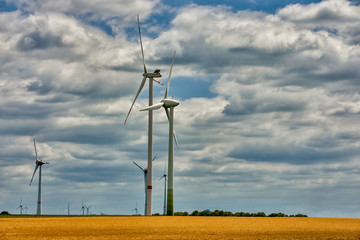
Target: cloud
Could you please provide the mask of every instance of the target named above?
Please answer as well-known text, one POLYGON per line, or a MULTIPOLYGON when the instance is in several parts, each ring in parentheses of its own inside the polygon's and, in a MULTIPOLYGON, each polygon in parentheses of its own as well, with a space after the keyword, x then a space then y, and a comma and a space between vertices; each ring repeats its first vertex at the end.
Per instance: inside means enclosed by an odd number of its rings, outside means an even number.
MULTIPOLYGON (((96 10, 97 1, 68 1, 61 5, 50 1, 17 1, 18 11, 0 13, 0 44, 2 51, 0 58, 0 120, 1 144, 0 165, 6 167, 6 174, 0 177, 8 198, 0 202, 2 206, 10 207, 9 200, 24 194, 24 199, 34 199, 36 188, 26 189, 34 167, 33 136, 37 139, 39 156, 50 163, 43 171, 45 202, 48 198, 49 212, 59 212, 57 205, 67 206, 68 201, 80 204, 84 197, 87 202, 97 202, 98 211, 129 213, 135 201, 143 198, 143 175, 131 164, 134 160, 145 167, 147 155, 147 114, 137 110, 148 105, 146 85, 124 127, 123 122, 142 78, 142 62, 138 40, 125 28, 130 27, 137 30, 136 17, 140 5, 144 4, 144 12, 140 12, 147 69, 160 68, 166 82, 173 51, 177 52, 169 94, 181 102, 175 110, 175 126, 180 148, 175 150, 175 169, 176 205, 179 210, 190 211, 194 209, 217 208, 234 211, 259 211, 295 213, 300 212, 314 216, 355 216, 358 173, 358 118, 360 111, 358 88, 360 53, 357 27, 359 6, 347 1, 333 0, 307 5, 289 5, 272 14, 234 9, 226 6, 205 6, 193 4, 172 10, 173 18, 164 30, 160 19, 148 20, 149 14, 168 8, 157 1, 135 1, 119 3, 107 1, 96 10), (147 22, 160 23, 153 28, 160 30, 154 38, 147 22), (345 196, 335 202, 335 195, 345 196), (110 27, 114 30, 110 34, 105 27, 110 27), (203 203, 204 196, 208 200, 205 207, 203 203), (339 204, 350 208, 338 208, 339 204)), ((168 122, 162 110, 154 113, 154 155, 158 156, 154 164, 154 209, 161 209, 163 183, 155 180, 156 176, 160 177, 167 159, 168 139, 168 122)), ((155 102, 163 97, 165 88, 155 84, 155 102)))

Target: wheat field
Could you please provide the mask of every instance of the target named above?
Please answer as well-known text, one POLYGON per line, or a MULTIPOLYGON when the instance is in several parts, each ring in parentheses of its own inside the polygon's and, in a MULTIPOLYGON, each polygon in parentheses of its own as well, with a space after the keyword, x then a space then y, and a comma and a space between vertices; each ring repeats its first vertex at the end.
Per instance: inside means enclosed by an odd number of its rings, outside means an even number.
POLYGON ((154 216, 150 217, 130 216, 100 216, 84 217, 80 216, 76 217, 43 217, 0 218, 0 240, 18 240, 83 239, 164 239, 355 239, 360 240, 360 219, 318 218, 275 218, 263 217, 259 218, 251 217, 178 217, 154 216))

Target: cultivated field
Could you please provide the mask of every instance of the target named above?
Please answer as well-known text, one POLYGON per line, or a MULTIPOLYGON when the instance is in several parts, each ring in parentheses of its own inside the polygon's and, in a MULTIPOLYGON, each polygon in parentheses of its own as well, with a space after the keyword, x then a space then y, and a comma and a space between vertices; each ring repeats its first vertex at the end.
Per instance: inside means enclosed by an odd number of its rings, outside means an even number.
POLYGON ((0 218, 0 240, 21 239, 21 240, 64 239, 170 239, 355 239, 360 240, 360 219, 311 218, 280 218, 222 217, 166 217, 162 216, 152 217, 137 217, 100 216, 96 217, 32 217, 10 218, 0 218))

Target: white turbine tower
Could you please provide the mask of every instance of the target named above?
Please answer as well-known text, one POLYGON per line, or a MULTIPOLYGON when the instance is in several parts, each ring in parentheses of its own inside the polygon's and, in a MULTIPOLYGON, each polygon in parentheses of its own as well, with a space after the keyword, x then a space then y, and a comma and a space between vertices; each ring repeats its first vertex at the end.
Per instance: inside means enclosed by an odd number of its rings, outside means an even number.
POLYGON ((174 216, 174 184, 173 180, 174 176, 173 161, 173 151, 174 145, 173 140, 174 138, 177 143, 173 127, 174 112, 174 108, 179 105, 178 101, 168 98, 169 87, 173 65, 174 64, 175 52, 174 54, 171 66, 167 83, 167 86, 164 99, 159 103, 150 106, 139 111, 148 111, 160 109, 162 107, 164 108, 169 121, 169 141, 168 164, 168 175, 167 208, 167 215, 174 216))
MULTIPOLYGON (((153 105, 153 81, 158 82, 156 83, 163 84, 153 78, 161 78, 162 76, 159 69, 155 69, 154 73, 148 73, 146 68, 143 48, 139 20, 139 16, 137 16, 139 36, 143 63, 144 72, 143 75, 143 79, 141 83, 134 99, 128 113, 124 123, 125 125, 136 100, 143 88, 147 79, 149 79, 149 106, 153 105)), ((149 111, 148 120, 148 165, 147 170, 148 168, 147 189, 147 204, 146 215, 151 215, 151 209, 152 203, 151 205, 152 193, 152 141, 153 115, 152 111, 149 111)))
POLYGON ((164 179, 164 202, 163 211, 163 215, 166 215, 167 213, 167 209, 166 205, 167 203, 166 198, 167 200, 167 193, 166 195, 167 191, 166 187, 167 185, 167 179, 166 168, 166 164, 165 164, 163 176, 159 179, 160 181, 163 177, 164 179))
POLYGON ((38 189, 38 193, 37 210, 37 215, 41 215, 41 203, 42 205, 41 198, 41 173, 42 165, 45 164, 50 164, 47 162, 43 162, 42 160, 38 160, 37 153, 35 138, 33 139, 34 143, 34 146, 36 158, 35 165, 36 163, 35 169, 30 182, 29 186, 31 186, 31 184, 33 180, 35 174, 38 168, 39 168, 39 176, 38 189))

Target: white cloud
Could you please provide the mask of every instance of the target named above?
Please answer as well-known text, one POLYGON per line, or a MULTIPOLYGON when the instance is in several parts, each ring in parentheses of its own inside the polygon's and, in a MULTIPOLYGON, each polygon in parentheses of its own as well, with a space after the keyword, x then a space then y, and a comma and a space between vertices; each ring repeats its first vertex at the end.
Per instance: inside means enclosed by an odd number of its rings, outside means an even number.
MULTIPOLYGON (((169 27, 154 39, 144 34, 143 40, 148 70, 161 67, 165 82, 173 51, 177 51, 170 93, 174 82, 186 77, 199 81, 206 80, 215 97, 201 97, 184 98, 178 90, 174 97, 182 100, 175 110, 175 127, 180 147, 175 153, 177 203, 180 208, 191 205, 187 211, 203 207, 203 195, 208 197, 208 208, 219 208, 240 211, 284 211, 293 207, 306 214, 308 210, 317 217, 320 212, 328 216, 341 215, 342 208, 326 212, 320 205, 313 206, 316 199, 324 201, 329 209, 340 204, 329 199, 336 193, 342 194, 341 204, 352 206, 343 216, 354 216, 357 185, 349 182, 358 182, 358 116, 360 109, 358 89, 360 50, 357 40, 359 35, 355 25, 359 25, 358 7, 345 1, 333 0, 310 5, 289 5, 272 15, 261 12, 237 11, 224 7, 190 5, 178 10, 169 27), (322 196, 314 195, 321 188, 325 189, 322 196)), ((132 165, 133 159, 145 164, 146 154, 147 115, 137 110, 147 105, 147 85, 134 107, 126 127, 123 121, 140 82, 142 72, 140 48, 134 37, 126 35, 125 26, 133 26, 137 31, 136 16, 138 5, 144 4, 145 13, 139 12, 143 20, 161 4, 157 1, 115 3, 109 0, 96 9, 99 3, 95 1, 69 1, 58 7, 58 2, 42 1, 17 1, 23 8, 33 12, 28 14, 18 11, 0 13, 0 44, 2 51, 0 58, 1 95, 0 106, 0 128, 2 149, 0 165, 8 167, 9 162, 18 166, 15 176, 6 175, 25 185, 29 182, 27 174, 33 167, 32 137, 38 138, 39 151, 51 164, 44 169, 44 178, 48 178, 49 185, 44 187, 44 193, 53 191, 51 187, 57 185, 65 197, 54 202, 80 201, 82 197, 95 198, 100 206, 110 212, 115 201, 101 198, 107 194, 123 204, 122 211, 134 206, 128 202, 142 197, 143 192, 132 191, 137 180, 142 187, 142 177, 132 165), (88 23, 97 19, 97 23, 112 24, 123 21, 111 35, 88 23), (78 187, 79 191, 69 188, 68 184, 78 187), (130 193, 125 199, 123 192, 130 193)), ((168 124, 163 111, 154 113, 154 155, 158 155, 153 176, 161 176, 163 165, 167 158, 168 124)), ((155 99, 163 97, 165 88, 155 85, 155 99)), ((191 91, 193 86, 187 81, 184 91, 191 91)), ((154 186, 154 198, 161 193, 154 186)), ((20 187, 15 187, 18 191, 27 192, 20 187)), ((0 182, 8 182, 2 175, 0 182)), ((51 211, 57 211, 54 204, 51 211)))

